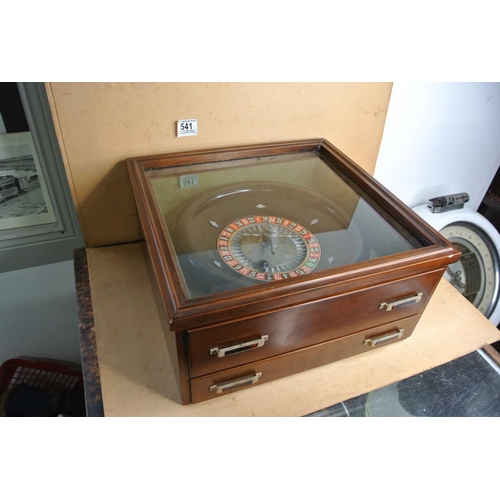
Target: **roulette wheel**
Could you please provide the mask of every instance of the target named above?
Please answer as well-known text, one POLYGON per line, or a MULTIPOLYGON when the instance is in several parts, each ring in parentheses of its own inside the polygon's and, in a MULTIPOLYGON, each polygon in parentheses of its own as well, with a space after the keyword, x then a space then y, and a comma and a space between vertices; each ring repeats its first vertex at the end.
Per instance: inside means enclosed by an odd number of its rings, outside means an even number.
POLYGON ((348 225, 349 217, 338 204, 312 190, 282 182, 269 182, 255 181, 234 184, 210 192, 192 203, 181 216, 177 229, 179 236, 178 254, 188 261, 183 266, 186 270, 186 278, 192 283, 189 288, 194 291, 206 285, 203 276, 207 279, 212 290, 229 290, 251 285, 253 280, 263 282, 277 281, 304 275, 311 272, 351 263, 368 257, 367 246, 363 245, 361 233, 356 224, 348 225), (212 249, 200 253, 195 250, 201 246, 212 249))
POLYGON ((196 403, 368 351, 409 338, 446 267, 460 257, 460 251, 327 140, 311 140, 258 144, 129 158, 127 164, 151 271, 151 282, 157 293, 160 316, 165 319, 165 337, 179 384, 181 403, 196 403))

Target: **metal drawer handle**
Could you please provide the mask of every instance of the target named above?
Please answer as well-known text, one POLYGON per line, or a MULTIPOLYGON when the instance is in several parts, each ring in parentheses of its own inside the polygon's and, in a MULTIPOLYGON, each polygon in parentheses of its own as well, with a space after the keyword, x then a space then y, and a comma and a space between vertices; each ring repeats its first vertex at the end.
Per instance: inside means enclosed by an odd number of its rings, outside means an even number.
POLYGON ((377 337, 371 338, 369 338, 364 341, 364 345, 367 345, 371 347, 374 347, 381 343, 391 340, 395 339, 399 339, 404 333, 404 329, 401 329, 394 333, 386 334, 377 337))
POLYGON ((257 339, 222 348, 216 347, 210 349, 210 354, 212 355, 217 354, 217 357, 223 357, 256 348, 262 347, 268 338, 268 335, 263 335, 258 339, 257 339))
POLYGON ((262 372, 259 372, 252 376, 243 378, 236 380, 220 385, 215 384, 215 385, 210 386, 210 391, 215 391, 219 394, 224 392, 226 390, 243 385, 254 384, 258 381, 262 374, 262 372))
POLYGON ((379 309, 385 309, 388 311, 402 307, 415 304, 421 301, 423 293, 421 292, 413 296, 388 303, 384 302, 379 305, 379 309))

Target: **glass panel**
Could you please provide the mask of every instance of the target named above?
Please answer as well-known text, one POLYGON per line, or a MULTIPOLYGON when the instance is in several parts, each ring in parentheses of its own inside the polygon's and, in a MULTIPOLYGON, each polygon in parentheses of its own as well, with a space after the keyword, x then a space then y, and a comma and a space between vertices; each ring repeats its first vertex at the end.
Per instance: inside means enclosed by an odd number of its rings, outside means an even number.
POLYGON ((441 417, 500 417, 500 387, 499 366, 485 351, 479 350, 460 358, 417 375, 308 415, 306 417, 441 417))
POLYGON ((16 83, 2 82, 0 86, 0 239, 11 237, 12 231, 6 231, 14 229, 52 223, 56 222, 56 216, 51 202, 33 140, 32 134, 29 129, 19 92, 16 83))
POLYGON ((383 216, 373 208, 373 201, 361 196, 319 158, 316 152, 230 161, 146 171, 167 233, 175 252, 187 296, 193 298, 299 276, 406 251, 423 246, 418 240, 410 235, 394 220, 388 221, 389 215, 383 216))

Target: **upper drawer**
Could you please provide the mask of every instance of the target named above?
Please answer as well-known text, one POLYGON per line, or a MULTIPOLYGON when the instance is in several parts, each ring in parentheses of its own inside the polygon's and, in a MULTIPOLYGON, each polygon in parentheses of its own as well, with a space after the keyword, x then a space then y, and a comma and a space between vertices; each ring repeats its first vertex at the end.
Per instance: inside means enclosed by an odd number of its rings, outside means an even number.
POLYGON ((424 308, 443 273, 443 269, 341 295, 238 321, 200 329, 188 332, 188 347, 191 377, 196 377, 302 348, 388 323, 420 313, 424 308))

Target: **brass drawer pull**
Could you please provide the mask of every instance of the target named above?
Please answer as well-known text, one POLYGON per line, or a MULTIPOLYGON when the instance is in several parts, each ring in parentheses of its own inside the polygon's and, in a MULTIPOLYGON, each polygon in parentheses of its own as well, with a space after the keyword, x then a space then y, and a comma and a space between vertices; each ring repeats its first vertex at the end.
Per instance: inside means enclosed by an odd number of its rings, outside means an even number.
POLYGON ((223 393, 226 390, 237 387, 243 385, 249 385, 254 384, 258 381, 262 374, 262 372, 259 372, 254 375, 236 380, 220 385, 215 384, 210 387, 210 391, 215 391, 219 394, 223 393))
POLYGON ((268 335, 263 335, 258 339, 257 339, 222 348, 216 347, 210 349, 210 354, 212 355, 217 354, 217 357, 223 357, 256 348, 262 347, 268 339, 268 335))
POLYGON ((381 343, 391 340, 395 339, 399 339, 404 333, 404 329, 401 329, 396 332, 387 334, 385 334, 372 338, 368 338, 364 341, 364 345, 367 345, 371 347, 374 347, 381 343))
POLYGON ((421 301, 423 293, 421 292, 413 296, 402 299, 388 303, 384 302, 379 305, 379 309, 385 309, 388 311, 402 307, 415 304, 421 301))

